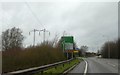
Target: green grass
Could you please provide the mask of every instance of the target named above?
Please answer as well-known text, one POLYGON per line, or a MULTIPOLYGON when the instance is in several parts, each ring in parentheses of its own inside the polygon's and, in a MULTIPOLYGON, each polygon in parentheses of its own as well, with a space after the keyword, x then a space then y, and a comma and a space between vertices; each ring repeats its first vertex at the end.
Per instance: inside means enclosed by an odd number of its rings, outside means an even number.
POLYGON ((88 57, 78 57, 78 59, 82 59, 81 60, 86 58, 88 57))
POLYGON ((56 75, 61 74, 68 69, 74 65, 80 62, 80 59, 75 59, 73 60, 69 63, 65 63, 64 66, 64 68, 62 64, 57 66, 56 65, 56 69, 55 67, 49 69, 45 71, 44 72, 43 74, 39 73, 34 75, 47 75, 45 74, 52 75, 56 75))

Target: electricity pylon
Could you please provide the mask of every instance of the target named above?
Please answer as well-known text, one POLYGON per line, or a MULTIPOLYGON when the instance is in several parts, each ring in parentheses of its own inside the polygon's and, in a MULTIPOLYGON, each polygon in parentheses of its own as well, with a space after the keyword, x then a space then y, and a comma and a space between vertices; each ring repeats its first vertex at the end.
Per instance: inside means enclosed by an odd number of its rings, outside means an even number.
POLYGON ((46 39, 46 34, 48 31, 50 37, 50 32, 48 30, 44 29, 43 29, 39 31, 42 32, 43 32, 43 43, 45 43, 45 39, 46 41, 45 37, 46 39))
POLYGON ((39 36, 40 34, 40 30, 35 29, 29 32, 29 36, 31 32, 34 32, 33 41, 33 46, 35 46, 35 32, 39 32, 39 36))

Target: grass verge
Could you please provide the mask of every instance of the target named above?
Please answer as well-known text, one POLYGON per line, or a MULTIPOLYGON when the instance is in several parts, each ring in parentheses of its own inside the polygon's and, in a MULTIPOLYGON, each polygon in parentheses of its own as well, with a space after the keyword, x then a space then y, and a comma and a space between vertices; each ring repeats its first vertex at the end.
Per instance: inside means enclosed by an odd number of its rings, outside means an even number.
POLYGON ((57 66, 56 65, 56 69, 55 67, 49 69, 45 71, 44 72, 43 74, 39 73, 34 75, 57 75, 61 74, 65 71, 70 68, 74 65, 79 63, 81 60, 79 59, 75 59, 73 60, 69 63, 65 63, 64 66, 62 64, 57 66))

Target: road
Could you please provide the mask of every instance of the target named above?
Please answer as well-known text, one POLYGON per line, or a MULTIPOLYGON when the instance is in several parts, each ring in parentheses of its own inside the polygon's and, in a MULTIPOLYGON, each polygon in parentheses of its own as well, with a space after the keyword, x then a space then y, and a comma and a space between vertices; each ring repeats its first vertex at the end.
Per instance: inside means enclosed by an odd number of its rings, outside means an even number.
POLYGON ((80 75, 84 74, 85 75, 85 73, 84 73, 86 68, 87 72, 86 75, 87 75, 98 74, 96 75, 100 74, 100 75, 104 74, 105 75, 107 74, 105 73, 109 73, 109 75, 112 74, 110 75, 115 75, 113 74, 117 75, 114 73, 118 73, 118 60, 116 59, 106 59, 94 57, 89 57, 91 58, 86 58, 85 61, 83 61, 79 64, 71 71, 67 74, 69 75, 75 73, 79 75, 82 74, 80 75), (84 67, 86 67, 86 63, 87 64, 87 68, 84 67), (86 61, 87 63, 84 62, 86 61), (103 73, 101 74, 99 73, 103 73))

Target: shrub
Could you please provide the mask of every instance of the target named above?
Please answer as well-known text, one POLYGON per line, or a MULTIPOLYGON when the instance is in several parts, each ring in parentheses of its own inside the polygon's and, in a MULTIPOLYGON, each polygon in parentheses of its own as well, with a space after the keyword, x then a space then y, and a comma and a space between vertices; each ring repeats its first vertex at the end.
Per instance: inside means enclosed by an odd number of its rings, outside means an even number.
POLYGON ((64 54, 61 52, 63 51, 58 48, 55 48, 48 44, 42 44, 44 45, 40 45, 38 46, 25 48, 23 51, 22 49, 16 50, 18 49, 3 51, 2 54, 2 71, 4 72, 8 72, 18 70, 25 69, 33 67, 35 67, 48 64, 60 61, 65 60, 64 54))

